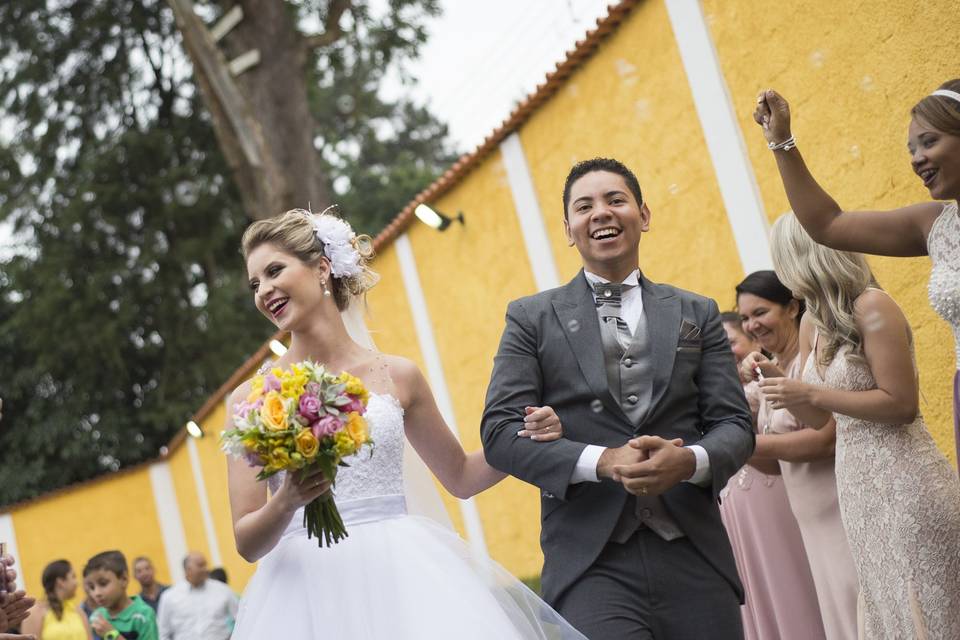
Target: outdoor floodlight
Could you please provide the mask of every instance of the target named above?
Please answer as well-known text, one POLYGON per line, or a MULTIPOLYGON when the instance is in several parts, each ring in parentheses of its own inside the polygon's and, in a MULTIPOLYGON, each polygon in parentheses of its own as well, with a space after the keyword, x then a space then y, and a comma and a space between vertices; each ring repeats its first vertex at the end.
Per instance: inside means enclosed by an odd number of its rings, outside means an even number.
POLYGON ((288 347, 278 340, 274 339, 269 342, 269 348, 277 357, 281 357, 288 351, 288 347))
POLYGON ((445 231, 455 219, 462 224, 465 224, 463 211, 459 212, 456 217, 449 216, 435 210, 422 202, 415 208, 414 212, 418 219, 427 225, 440 231, 445 231))
POLYGON ((191 420, 186 424, 186 430, 189 435, 194 438, 199 438, 203 437, 203 430, 195 421, 191 420))

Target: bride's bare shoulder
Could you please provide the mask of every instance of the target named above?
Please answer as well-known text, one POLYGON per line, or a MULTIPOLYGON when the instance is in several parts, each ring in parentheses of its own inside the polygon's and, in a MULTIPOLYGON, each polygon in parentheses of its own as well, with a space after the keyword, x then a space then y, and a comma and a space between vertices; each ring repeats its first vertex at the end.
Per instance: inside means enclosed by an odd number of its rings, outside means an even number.
POLYGON ((395 395, 402 406, 407 407, 421 393, 429 388, 423 375, 415 362, 405 357, 391 354, 378 354, 377 359, 382 370, 389 378, 395 395))

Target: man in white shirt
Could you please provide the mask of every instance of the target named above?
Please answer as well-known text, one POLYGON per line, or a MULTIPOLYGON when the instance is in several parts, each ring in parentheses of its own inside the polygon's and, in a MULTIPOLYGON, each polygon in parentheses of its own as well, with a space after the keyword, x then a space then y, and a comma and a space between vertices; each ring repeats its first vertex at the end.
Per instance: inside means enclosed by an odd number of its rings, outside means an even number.
POLYGON ((177 583, 164 591, 160 599, 158 625, 161 640, 228 640, 232 632, 232 622, 236 619, 238 604, 237 597, 227 585, 210 579, 205 557, 200 552, 190 552, 184 559, 185 580, 177 583))

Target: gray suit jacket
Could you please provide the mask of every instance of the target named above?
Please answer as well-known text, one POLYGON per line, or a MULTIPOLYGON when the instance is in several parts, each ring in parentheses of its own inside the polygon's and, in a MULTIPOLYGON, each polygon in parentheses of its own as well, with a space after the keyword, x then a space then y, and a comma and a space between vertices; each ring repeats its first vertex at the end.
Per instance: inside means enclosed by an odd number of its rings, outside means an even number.
POLYGON ((618 448, 637 435, 654 435, 669 439, 681 437, 685 444, 699 444, 708 452, 713 486, 706 489, 683 481, 662 495, 664 505, 692 543, 730 584, 742 601, 743 594, 730 545, 719 515, 718 493, 753 452, 754 442, 750 413, 714 300, 642 278, 642 293, 651 351, 655 361, 651 407, 641 424, 632 424, 609 392, 598 317, 591 289, 581 271, 568 285, 511 302, 506 312, 506 325, 495 360, 481 427, 485 457, 492 466, 541 488, 541 544, 545 559, 542 578, 545 601, 552 604, 587 570, 607 543, 629 495, 618 482, 569 484, 578 458, 587 444, 618 448), (561 418, 565 438, 549 443, 538 443, 515 435, 522 427, 525 406, 551 405, 561 418), (691 324, 701 331, 688 331, 691 324))

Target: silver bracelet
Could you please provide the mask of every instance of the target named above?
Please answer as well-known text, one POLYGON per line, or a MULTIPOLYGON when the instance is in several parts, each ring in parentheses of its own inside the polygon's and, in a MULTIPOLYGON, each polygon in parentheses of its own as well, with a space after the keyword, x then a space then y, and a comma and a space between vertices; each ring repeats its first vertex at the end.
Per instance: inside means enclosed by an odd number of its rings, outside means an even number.
POLYGON ((792 134, 788 139, 782 142, 778 143, 768 142, 768 148, 772 151, 776 151, 781 150, 788 151, 796 147, 796 142, 795 138, 792 134))

